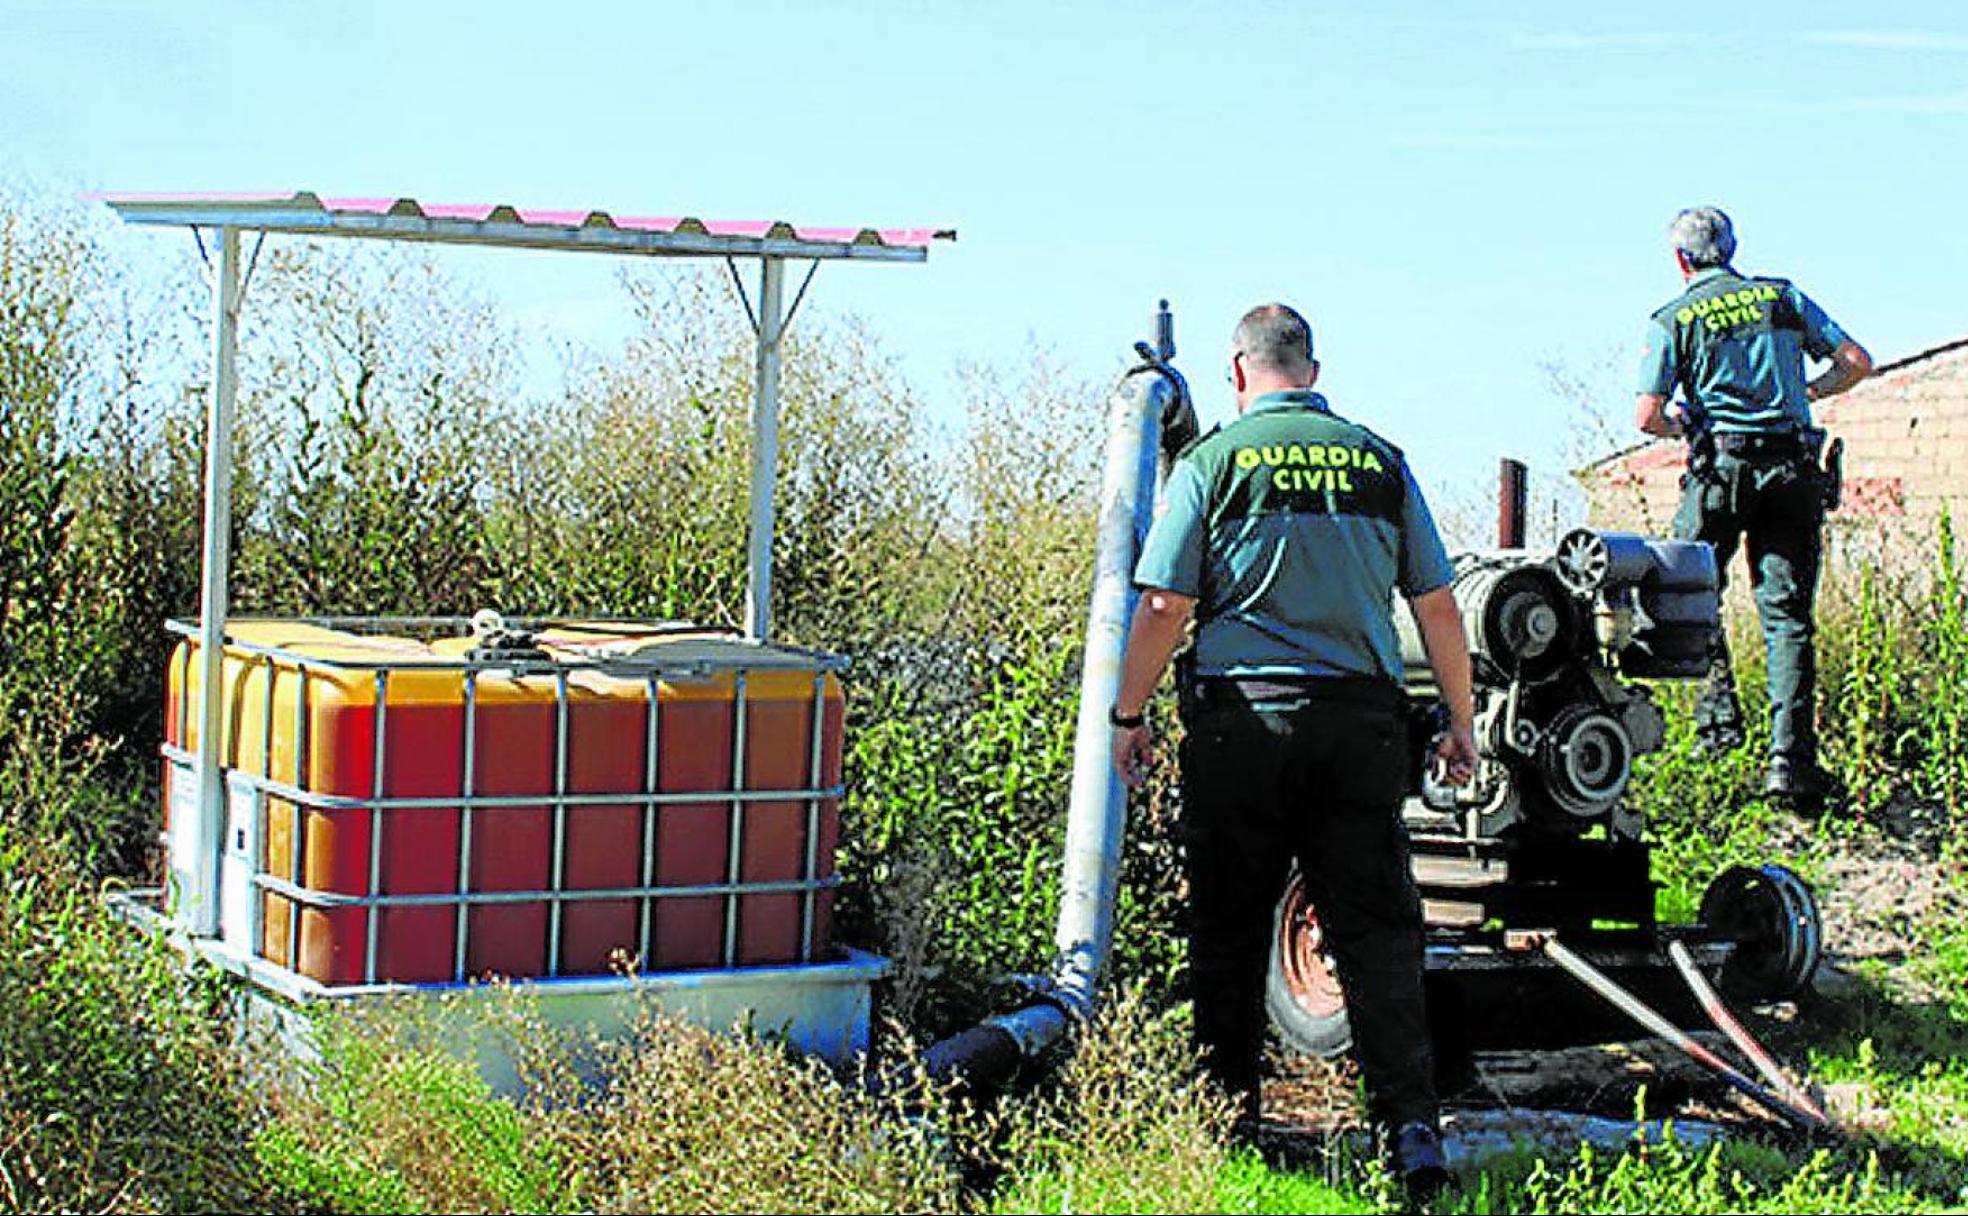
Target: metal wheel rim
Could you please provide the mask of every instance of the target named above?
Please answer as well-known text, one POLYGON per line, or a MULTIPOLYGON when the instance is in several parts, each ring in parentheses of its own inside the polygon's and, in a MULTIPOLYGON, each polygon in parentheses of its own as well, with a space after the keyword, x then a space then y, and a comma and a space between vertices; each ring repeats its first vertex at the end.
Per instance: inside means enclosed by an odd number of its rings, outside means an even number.
POLYGON ((1702 898, 1701 919, 1714 932, 1735 937, 1736 946, 1722 972, 1725 984, 1754 999, 1783 999, 1796 995, 1808 984, 1821 958, 1822 926, 1817 904, 1807 884, 1789 868, 1773 863, 1754 869, 1744 866, 1732 867, 1717 878, 1702 898))
POLYGON ((1294 871, 1287 886, 1278 920, 1278 951, 1282 977, 1293 1002, 1313 1017, 1327 1019, 1345 1010, 1344 994, 1324 941, 1323 929, 1302 877, 1294 871))

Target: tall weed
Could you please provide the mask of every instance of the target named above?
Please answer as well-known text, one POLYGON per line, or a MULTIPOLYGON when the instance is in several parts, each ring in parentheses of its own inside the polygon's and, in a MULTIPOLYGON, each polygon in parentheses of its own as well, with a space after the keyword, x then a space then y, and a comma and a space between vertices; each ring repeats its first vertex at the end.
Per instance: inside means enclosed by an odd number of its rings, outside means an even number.
POLYGON ((282 1182, 344 1211, 629 1212, 947 1212, 960 1206, 953 1138, 968 1135, 962 1115, 930 1092, 909 1089, 881 1097, 746 1032, 717 1034, 644 1006, 623 1037, 600 1043, 546 1024, 522 990, 456 1003, 442 1012, 407 1001, 323 1026, 322 1060, 280 1094, 280 1119, 261 1135, 257 1150, 282 1182), (473 1042, 496 1041, 519 1062, 522 1091, 516 1101, 494 1095, 469 1062, 473 1042))
POLYGON ((213 977, 190 975, 176 952, 114 920, 99 901, 94 883, 45 843, 0 821, 0 1210, 170 1211, 271 1210, 285 1201, 259 1174, 240 1134, 253 1110, 221 1011, 221 993, 213 977))
POLYGON ((1921 623, 1921 639, 1934 673, 1920 717, 1923 753, 1918 785, 1920 795, 1941 803, 1956 834, 1964 826, 1963 801, 1968 794, 1968 671, 1968 590, 1964 584, 1951 513, 1943 513, 1938 530, 1936 563, 1926 619, 1921 623))
POLYGON ((1444 1212, 1581 1213, 1677 1212, 1690 1214, 1919 1212, 1939 1210, 1933 1203, 1886 1180, 1875 1156, 1854 1162, 1820 1151, 1800 1163, 1775 1150, 1744 1144, 1723 1144, 1697 1150, 1672 1139, 1660 1145, 1610 1155, 1584 1145, 1572 1161, 1553 1163, 1538 1155, 1492 1161, 1475 1187, 1449 1198, 1437 1208, 1444 1212))
POLYGON ((1221 1210, 1221 1184, 1230 1161, 1227 1139, 1234 1105, 1199 1076, 1182 1011, 1156 1010, 1139 987, 1119 993, 1081 1039, 1051 1089, 1029 1099, 1009 1114, 1005 1156, 1017 1169, 995 1198, 993 1210, 1006 1212, 1201 1212, 1221 1210))

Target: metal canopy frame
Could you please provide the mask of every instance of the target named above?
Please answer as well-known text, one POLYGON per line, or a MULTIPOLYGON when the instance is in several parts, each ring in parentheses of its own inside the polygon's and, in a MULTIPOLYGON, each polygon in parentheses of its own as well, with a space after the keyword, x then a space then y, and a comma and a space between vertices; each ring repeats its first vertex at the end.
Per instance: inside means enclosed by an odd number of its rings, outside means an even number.
POLYGON ((232 441, 238 381, 238 327, 247 284, 241 273, 241 233, 279 234, 681 258, 725 258, 756 334, 745 633, 760 642, 770 635, 771 548, 774 535, 781 343, 792 313, 782 307, 786 260, 813 261, 792 307, 796 310, 821 261, 912 263, 926 261, 931 242, 956 239, 952 228, 860 229, 798 226, 783 222, 706 221, 693 217, 618 217, 604 211, 534 210, 502 205, 427 205, 408 198, 327 198, 303 190, 292 194, 107 194, 96 196, 130 224, 215 230, 216 259, 206 256, 213 269, 212 377, 207 420, 200 642, 204 655, 198 760, 200 868, 182 903, 184 921, 193 935, 211 937, 219 931, 218 873, 225 816, 221 760, 223 664, 208 658, 223 653, 229 601, 232 441), (760 262, 757 310, 745 296, 736 261, 754 257, 760 262))

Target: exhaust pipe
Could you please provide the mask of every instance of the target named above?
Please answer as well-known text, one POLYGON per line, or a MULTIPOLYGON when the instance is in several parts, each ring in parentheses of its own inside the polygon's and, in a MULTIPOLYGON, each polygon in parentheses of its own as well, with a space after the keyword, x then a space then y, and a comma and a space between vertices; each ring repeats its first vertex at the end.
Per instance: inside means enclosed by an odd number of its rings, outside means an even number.
POLYGON ((1108 710, 1117 695, 1128 630, 1138 598, 1131 575, 1152 517, 1159 481, 1172 457, 1196 437, 1197 425, 1186 382, 1168 362, 1174 356, 1173 317, 1164 299, 1155 320, 1156 345, 1136 344, 1142 363, 1124 374, 1108 399, 1105 456, 1098 511, 1097 554, 1086 636, 1054 968, 1032 1003, 933 1045, 921 1061, 930 1077, 979 1092, 997 1090, 1063 1038, 1070 1026, 1092 1017, 1099 980, 1110 955, 1127 794, 1112 768, 1108 710))

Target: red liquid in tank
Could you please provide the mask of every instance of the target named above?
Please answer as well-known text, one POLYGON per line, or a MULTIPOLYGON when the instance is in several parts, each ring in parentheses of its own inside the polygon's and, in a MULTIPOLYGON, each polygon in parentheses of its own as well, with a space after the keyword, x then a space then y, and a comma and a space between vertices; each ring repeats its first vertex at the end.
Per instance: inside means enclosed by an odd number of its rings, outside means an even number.
MULTIPOLYGON (((666 794, 731 789, 734 710, 729 700, 682 698, 663 700, 659 710, 659 789, 666 794)), ((730 801, 662 803, 657 825, 657 886, 686 886, 721 883, 728 881, 730 801)), ((711 967, 723 965, 724 896, 666 897, 652 901, 653 924, 650 966, 654 969, 711 967)))
MULTIPOLYGON (((569 760, 569 792, 603 794, 641 790, 645 781, 647 708, 641 696, 604 699, 578 696, 570 703, 569 760)), ((566 811, 565 884, 569 890, 619 889, 641 885, 642 811, 635 803, 572 806, 566 811)), ((638 901, 631 899, 568 901, 562 910, 561 974, 609 974, 615 954, 630 958, 638 952, 638 901)))
MULTIPOLYGON (((490 701, 482 695, 487 681, 481 680, 475 746, 476 794, 487 796, 551 796, 554 784, 555 710, 552 701, 524 702, 490 701)), ((549 888, 552 853, 552 815, 546 804, 476 808, 471 833, 470 889, 474 891, 544 891, 549 888)), ((467 975, 496 974, 515 978, 547 975, 548 910, 545 902, 473 904, 468 914, 467 975)))
MULTIPOLYGON (((825 703, 818 781, 812 770, 811 734, 814 702, 808 699, 756 699, 749 703, 747 743, 747 787, 755 789, 825 788, 839 780, 841 701, 830 698, 825 703)), ((740 878, 748 882, 792 881, 805 879, 808 834, 808 801, 776 800, 746 804, 740 878)), ((744 895, 740 900, 738 962, 749 965, 799 962, 806 895, 791 892, 744 895)), ((837 809, 833 799, 824 799, 815 810, 817 878, 832 872, 833 837, 837 834, 837 809)), ((815 959, 825 954, 831 922, 831 890, 815 897, 813 947, 815 959)))

